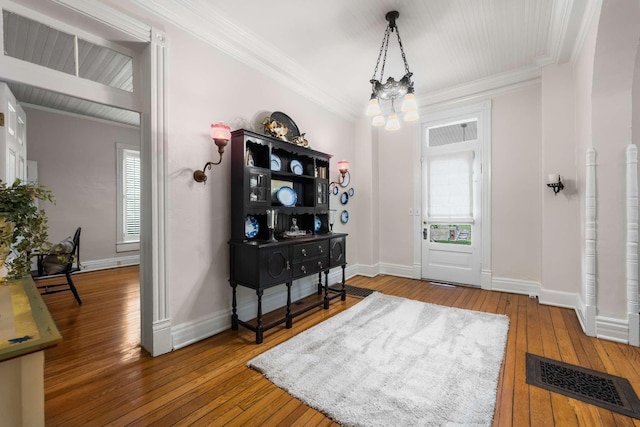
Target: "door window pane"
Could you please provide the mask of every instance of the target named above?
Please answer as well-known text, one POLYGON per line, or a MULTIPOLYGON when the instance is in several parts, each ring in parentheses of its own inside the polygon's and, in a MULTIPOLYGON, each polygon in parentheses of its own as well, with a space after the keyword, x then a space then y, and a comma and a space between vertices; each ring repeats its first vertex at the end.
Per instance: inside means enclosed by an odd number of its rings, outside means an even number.
POLYGON ((473 217, 472 194, 472 174, 473 150, 455 153, 435 154, 428 157, 428 214, 432 217, 473 217))
POLYGON ((447 126, 433 127, 428 129, 428 147, 435 147, 462 142, 477 140, 477 119, 460 123, 445 125, 447 126))
POLYGON ((430 241, 437 243, 471 245, 471 224, 430 224, 430 241))

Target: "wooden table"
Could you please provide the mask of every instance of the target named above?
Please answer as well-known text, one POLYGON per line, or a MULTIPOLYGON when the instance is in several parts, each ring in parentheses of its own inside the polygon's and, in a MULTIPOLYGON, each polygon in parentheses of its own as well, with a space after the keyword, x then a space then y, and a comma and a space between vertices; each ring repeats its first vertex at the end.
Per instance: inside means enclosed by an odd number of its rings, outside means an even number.
POLYGON ((44 426, 44 349, 56 345, 62 338, 49 312, 32 279, 28 278, 4 282, 0 286, 0 425, 13 426, 44 426))

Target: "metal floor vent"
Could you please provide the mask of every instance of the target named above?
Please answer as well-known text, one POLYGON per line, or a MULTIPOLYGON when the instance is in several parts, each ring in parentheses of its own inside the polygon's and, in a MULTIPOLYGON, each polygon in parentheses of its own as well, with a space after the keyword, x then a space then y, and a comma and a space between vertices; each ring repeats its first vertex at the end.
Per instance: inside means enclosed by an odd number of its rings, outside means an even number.
POLYGON ((619 377, 527 353, 526 358, 526 382, 529 384, 622 414, 635 418, 640 420, 640 402, 631 385, 627 379, 619 377))
MULTIPOLYGON (((372 294, 375 290, 347 285, 345 285, 347 295, 359 297, 366 297, 372 294)), ((330 290, 337 292, 341 292, 341 285, 330 286, 330 290)))

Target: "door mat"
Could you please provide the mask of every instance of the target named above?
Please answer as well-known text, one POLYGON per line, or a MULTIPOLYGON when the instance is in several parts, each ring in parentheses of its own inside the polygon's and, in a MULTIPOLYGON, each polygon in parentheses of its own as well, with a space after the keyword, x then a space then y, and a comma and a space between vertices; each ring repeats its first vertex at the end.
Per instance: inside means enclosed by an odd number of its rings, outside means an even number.
POLYGON ((640 401, 627 379, 573 365, 527 353, 526 358, 526 383, 554 392, 634 418, 640 419, 640 401))
MULTIPOLYGON (((358 287, 347 285, 345 285, 346 294, 352 296, 360 297, 364 298, 377 291, 371 289, 358 287)), ((336 285, 329 287, 330 290, 336 292, 341 292, 341 285, 336 285)))

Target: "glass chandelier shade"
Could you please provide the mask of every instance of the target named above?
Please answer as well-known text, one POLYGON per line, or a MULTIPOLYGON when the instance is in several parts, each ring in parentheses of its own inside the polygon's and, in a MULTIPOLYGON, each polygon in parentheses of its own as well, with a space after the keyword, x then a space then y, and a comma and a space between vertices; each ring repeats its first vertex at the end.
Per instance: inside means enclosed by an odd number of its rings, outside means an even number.
POLYGON ((404 121, 414 121, 418 119, 418 108, 414 93, 413 83, 411 79, 412 75, 405 55, 396 21, 399 16, 399 12, 395 11, 387 12, 385 17, 388 22, 385 32, 374 72, 370 82, 372 85, 372 93, 366 111, 366 115, 372 118, 372 126, 383 126, 386 122, 385 130, 396 130, 400 128, 398 117, 394 107, 394 101, 403 99, 401 110, 404 115, 404 121), (398 82, 392 77, 388 77, 386 83, 381 83, 384 79, 384 72, 390 35, 391 31, 396 33, 405 69, 405 74, 398 82), (381 105, 381 101, 391 101, 391 111, 386 119, 385 119, 381 105), (379 79, 375 79, 382 58, 382 65, 379 79))

